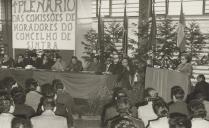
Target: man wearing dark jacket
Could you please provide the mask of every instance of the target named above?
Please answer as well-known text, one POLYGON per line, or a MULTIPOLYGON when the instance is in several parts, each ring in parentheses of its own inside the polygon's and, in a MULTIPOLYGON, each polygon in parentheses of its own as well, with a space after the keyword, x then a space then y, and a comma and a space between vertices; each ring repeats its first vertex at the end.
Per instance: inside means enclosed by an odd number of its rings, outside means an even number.
POLYGON ((197 83, 194 90, 194 93, 202 93, 202 96, 203 94, 206 98, 206 100, 209 100, 209 82, 208 84, 205 80, 205 76, 202 74, 201 74, 197 76, 197 83))

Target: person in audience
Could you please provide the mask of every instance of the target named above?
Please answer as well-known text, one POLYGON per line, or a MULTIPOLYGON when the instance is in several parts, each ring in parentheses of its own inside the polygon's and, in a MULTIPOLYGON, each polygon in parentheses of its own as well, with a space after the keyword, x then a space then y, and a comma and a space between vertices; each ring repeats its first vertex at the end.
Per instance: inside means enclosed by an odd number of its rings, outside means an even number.
POLYGON ((168 124, 169 122, 169 128, 191 128, 191 120, 187 117, 188 116, 181 113, 172 113, 170 114, 169 115, 169 119, 168 124))
POLYGON ((108 120, 109 120, 118 115, 120 114, 117 112, 116 105, 117 100, 124 97, 127 97, 127 95, 122 88, 116 87, 118 88, 114 88, 113 92, 112 99, 108 104, 104 105, 102 112, 101 119, 101 125, 102 127, 106 127, 107 125, 108 120))
POLYGON ((51 68, 52 70, 59 71, 65 71, 66 67, 66 63, 63 61, 61 56, 57 56, 56 58, 56 62, 54 64, 51 68))
POLYGON ((28 79, 27 79, 25 83, 25 86, 27 91, 25 104, 29 105, 30 106, 36 111, 38 107, 38 105, 40 102, 40 100, 42 96, 40 93, 40 87, 37 81, 32 78, 28 79))
POLYGON ((70 64, 67 66, 67 70, 73 72, 78 72, 83 70, 82 63, 82 62, 78 60, 76 56, 72 56, 70 64))
POLYGON ((11 92, 12 97, 15 105, 15 107, 13 115, 18 116, 23 116, 28 119, 33 116, 35 115, 35 111, 32 107, 25 104, 26 96, 22 88, 21 88, 15 87, 17 88, 14 88, 11 92))
POLYGON ((36 53, 33 53, 31 56, 30 65, 31 65, 35 68, 39 69, 41 65, 41 59, 39 58, 38 57, 36 53))
POLYGON ((43 112, 40 116, 38 116, 31 118, 31 123, 32 121, 33 128, 68 128, 68 126, 67 121, 65 117, 55 115, 55 113, 54 113, 56 110, 56 106, 55 102, 53 98, 46 98, 43 100, 43 104, 41 108, 42 108, 43 112))
POLYGON ((43 96, 40 103, 39 104, 37 111, 37 115, 41 115, 43 111, 41 107, 42 105, 43 107, 43 103, 44 99, 49 98, 55 99, 54 100, 56 108, 55 112, 54 110, 55 115, 66 117, 67 121, 69 127, 73 127, 74 123, 72 115, 72 113, 71 109, 67 109, 69 108, 64 104, 60 103, 57 102, 57 97, 58 97, 54 89, 51 84, 45 84, 41 86, 44 87, 44 91, 43 89, 42 92, 43 96))
POLYGON ((15 81, 13 77, 5 77, 2 81, 2 86, 4 86, 3 89, 4 87, 4 91, 6 91, 10 93, 11 91, 14 87, 18 87, 18 85, 16 81, 15 81))
POLYGON ((168 119, 168 107, 165 101, 161 100, 159 100, 153 103, 153 109, 156 115, 158 116, 157 119, 151 120, 149 120, 149 122, 147 126, 145 127, 148 128, 161 128, 159 127, 165 128, 169 128, 168 119))
POLYGON ((120 60, 119 59, 119 55, 118 54, 114 52, 113 59, 112 72, 112 74, 116 75, 115 74, 117 75, 120 74, 123 68, 123 67, 120 60))
POLYGON ((53 63, 48 57, 46 54, 43 54, 41 58, 41 62, 40 69, 51 69, 51 66, 52 68, 53 63))
POLYGON ((61 80, 59 79, 55 79, 52 81, 52 85, 55 91, 57 96, 56 101, 57 103, 64 104, 68 109, 69 110, 75 111, 75 106, 73 98, 66 90, 61 80))
POLYGON ((11 113, 13 113, 14 109, 13 102, 11 96, 6 92, 1 92, 0 95, 0 128, 11 128, 11 124, 12 120, 14 117, 11 113))
POLYGON ((138 118, 141 118, 143 121, 146 127, 147 125, 149 120, 152 120, 157 118, 157 116, 154 111, 153 108, 153 102, 161 98, 158 97, 157 91, 155 89, 151 88, 147 88, 145 91, 145 102, 140 105, 138 109, 138 118))
POLYGON ((205 109, 204 105, 201 101, 197 100, 194 100, 190 102, 189 105, 189 109, 191 113, 192 119, 192 128, 209 128, 209 121, 206 121, 205 118, 207 113, 205 109))
POLYGON ((108 73, 113 74, 113 69, 114 71, 113 67, 113 63, 111 57, 108 57, 105 62, 105 66, 104 70, 105 68, 104 72, 108 73))
POLYGON ((196 92, 201 93, 205 96, 206 96, 206 98, 209 102, 209 82, 208 84, 205 80, 205 76, 202 74, 201 74, 197 76, 197 83, 194 89, 194 93, 198 93, 196 92))
POLYGON ((21 53, 20 55, 18 55, 17 59, 14 65, 14 67, 19 68, 25 68, 26 64, 27 65, 25 61, 24 62, 24 57, 21 53))
POLYGON ((184 98, 185 94, 183 89, 179 86, 175 86, 171 88, 171 91, 172 103, 169 104, 169 113, 181 113, 186 115, 189 116, 189 113, 186 102, 184 102, 184 98))
POLYGON ((87 69, 88 71, 92 71, 96 73, 101 73, 103 70, 103 66, 99 61, 99 57, 98 56, 94 56, 93 58, 93 62, 91 63, 90 64, 87 69))
POLYGON ((207 113, 205 119, 209 121, 209 101, 208 101, 206 96, 204 95, 202 94, 204 93, 199 92, 201 93, 196 93, 195 98, 192 100, 196 100, 194 99, 201 101, 204 105, 206 112, 207 113))
POLYGON ((12 58, 10 57, 8 56, 10 55, 5 54, 4 55, 1 62, 1 66, 12 67, 14 66, 14 62, 12 58))
POLYGON ((116 107, 117 111, 119 114, 119 115, 114 117, 108 121, 108 128, 117 127, 121 128, 119 127, 121 126, 122 128, 122 122, 120 121, 120 123, 117 121, 122 120, 121 119, 125 121, 126 120, 130 122, 127 124, 123 124, 125 125, 123 126, 128 125, 127 128, 131 127, 138 128, 145 128, 144 125, 143 121, 140 119, 135 118, 131 115, 130 110, 129 112, 131 106, 130 105, 129 100, 128 102, 128 97, 123 97, 125 98, 121 98, 116 101, 116 107))
POLYGON ((131 89, 133 84, 133 80, 135 72, 132 65, 131 64, 129 60, 129 58, 123 58, 122 61, 122 67, 123 65, 121 72, 118 74, 117 81, 118 82, 120 83, 121 87, 128 89, 131 89))
POLYGON ((188 79, 190 82, 188 86, 188 93, 191 93, 192 91, 192 86, 191 81, 193 69, 191 62, 192 60, 192 56, 188 54, 183 54, 181 58, 181 63, 182 64, 178 65, 177 70, 187 75, 188 77, 188 79))
POLYGON ((14 118, 13 118, 11 126, 11 128, 33 128, 30 120, 29 119, 19 118, 20 117, 16 117, 14 118))

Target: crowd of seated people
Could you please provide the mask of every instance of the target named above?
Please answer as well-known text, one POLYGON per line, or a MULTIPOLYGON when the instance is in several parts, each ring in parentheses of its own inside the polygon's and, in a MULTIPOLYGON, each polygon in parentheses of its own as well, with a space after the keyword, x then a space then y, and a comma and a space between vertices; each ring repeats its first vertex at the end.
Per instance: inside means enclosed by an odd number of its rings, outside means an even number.
POLYGON ((209 108, 208 93, 205 92, 209 90, 209 83, 205 82, 204 75, 200 74, 197 79, 198 79, 197 85, 191 93, 186 96, 184 90, 179 86, 173 86, 171 89, 171 102, 166 103, 163 98, 159 96, 156 90, 152 88, 145 89, 144 97, 144 101, 139 102, 131 105, 129 101, 130 100, 127 94, 127 90, 123 88, 116 88, 113 93, 113 98, 110 103, 106 104, 103 108, 103 111, 101 117, 101 124, 102 128, 209 128, 209 121, 208 114, 209 108), (201 81, 199 77, 203 78, 201 81))
POLYGON ((70 128, 74 127, 74 123, 72 115, 71 107, 73 102, 69 100, 73 100, 69 93, 65 92, 64 86, 61 80, 57 79, 53 80, 52 83, 47 83, 40 86, 37 81, 32 78, 26 80, 24 86, 18 85, 16 81, 11 77, 6 77, 0 81, 0 128, 70 128))

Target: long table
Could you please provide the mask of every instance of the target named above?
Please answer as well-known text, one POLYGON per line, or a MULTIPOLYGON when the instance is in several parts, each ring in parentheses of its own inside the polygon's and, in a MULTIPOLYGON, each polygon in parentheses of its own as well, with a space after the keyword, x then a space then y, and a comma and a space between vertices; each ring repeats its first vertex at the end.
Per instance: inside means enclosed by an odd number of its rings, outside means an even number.
POLYGON ((60 79, 63 83, 65 86, 66 90, 70 93, 72 97, 77 98, 88 99, 92 96, 98 95, 101 96, 105 95, 106 97, 110 90, 114 87, 115 83, 115 76, 111 75, 97 75, 89 73, 81 73, 63 72, 59 72, 43 70, 34 70, 14 69, 0 69, 0 79, 2 79, 7 76, 11 76, 12 77, 16 80, 18 84, 24 86, 25 82, 25 80, 29 78, 33 78, 37 80, 40 84, 41 85, 46 83, 50 83, 55 79, 60 79))
POLYGON ((157 90, 160 96, 164 98, 165 100, 165 101, 169 102, 171 99, 171 89, 172 87, 177 85, 182 87, 184 89, 186 96, 188 93, 189 79, 187 75, 177 71, 164 69, 160 69, 147 67, 146 72, 145 87, 151 87, 157 90))

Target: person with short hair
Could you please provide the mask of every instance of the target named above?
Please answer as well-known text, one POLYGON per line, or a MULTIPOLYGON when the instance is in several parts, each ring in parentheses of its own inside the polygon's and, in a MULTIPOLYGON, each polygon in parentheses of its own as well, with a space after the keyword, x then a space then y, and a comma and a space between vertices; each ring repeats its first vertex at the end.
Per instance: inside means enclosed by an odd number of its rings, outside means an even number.
POLYGON ((169 119, 168 124, 169 122, 169 128, 191 128, 191 121, 188 117, 188 116, 181 113, 170 113, 169 115, 169 119))
POLYGON ((39 116, 38 116, 31 118, 31 121, 33 125, 33 128, 68 128, 68 126, 67 121, 65 117, 55 115, 56 108, 56 104, 53 98, 44 98, 43 103, 41 109, 42 107, 43 113, 39 116))
POLYGON ((205 80, 205 76, 203 74, 199 74, 197 77, 197 81, 196 85, 194 89, 194 94, 197 93, 201 93, 206 96, 206 100, 208 100, 209 102, 209 82, 208 84, 205 80))
POLYGON ((153 104, 153 109, 156 115, 158 116, 157 119, 149 120, 149 122, 147 126, 145 127, 148 128, 158 128, 160 127, 165 128, 169 128, 168 119, 168 107, 165 101, 161 99, 154 101, 153 104))
POLYGON ((15 117, 14 119, 13 117, 12 124, 11 123, 12 127, 10 128, 33 128, 33 127, 30 120, 28 119, 21 118, 17 117, 15 117))
POLYGON ((30 65, 31 65, 35 68, 39 69, 41 65, 41 60, 37 55, 36 53, 32 53, 30 57, 31 58, 30 61, 30 65))
POLYGON ((14 61, 11 57, 10 58, 8 54, 4 54, 4 55, 1 62, 0 61, 2 67, 3 66, 7 66, 5 67, 9 68, 14 66, 14 61))
POLYGON ((15 62, 14 67, 17 68, 25 68, 26 64, 27 65, 25 61, 24 60, 24 55, 20 54, 19 54, 16 61, 15 62))
POLYGON ((40 100, 42 96, 40 93, 40 87, 38 83, 35 79, 31 78, 30 78, 26 80, 25 85, 27 91, 25 104, 29 105, 30 106, 36 111, 38 107, 38 105, 40 102, 40 100))
POLYGON ((2 85, 5 91, 8 91, 10 94, 11 90, 15 87, 18 87, 18 85, 16 81, 13 77, 7 76, 9 77, 5 77, 2 81, 2 85))
MULTIPOLYGON (((130 109, 131 107, 129 102, 128 97, 123 97, 119 98, 116 102, 116 109, 119 114, 119 115, 116 116, 111 119, 108 120, 108 128, 111 128, 117 126, 119 128, 120 124, 121 126, 122 124, 120 121, 120 120, 129 121, 129 127, 140 128, 145 128, 144 125, 143 121, 140 119, 138 119, 132 116, 131 112, 130 114, 130 109)), ((125 127, 125 124, 124 125, 125 127)))
POLYGON ((11 113, 13 113, 14 109, 13 102, 11 96, 7 93, 9 92, 1 92, 0 95, 0 114, 1 112, 0 117, 0 128, 11 128, 11 124, 12 120, 14 117, 11 113))
POLYGON ((142 106, 139 106, 138 111, 138 118, 141 118, 143 121, 146 127, 148 125, 148 121, 151 120, 156 119, 157 117, 157 116, 154 111, 153 108, 153 101, 158 100, 159 98, 156 90, 152 88, 149 88, 145 89, 145 104, 144 102, 142 106))
POLYGON ((28 119, 31 117, 35 115, 35 110, 30 106, 25 104, 26 96, 23 90, 21 89, 23 88, 17 88, 17 87, 13 89, 11 93, 12 97, 14 101, 15 107, 13 115, 18 116, 23 116, 28 119))
POLYGON ((169 113, 181 113, 186 115, 189 116, 189 113, 186 102, 185 103, 184 98, 185 94, 183 89, 179 86, 175 86, 171 88, 171 92, 172 102, 169 106, 169 113))
POLYGON ((203 103, 199 100, 192 100, 189 104, 189 109, 191 113, 192 119, 192 128, 209 128, 209 121, 206 121, 205 119, 207 112, 205 109, 205 107, 203 103))
POLYGON ((60 103, 57 102, 57 97, 58 97, 56 92, 52 86, 52 85, 48 83, 41 86, 45 88, 42 92, 43 96, 41 99, 41 103, 40 101, 37 111, 37 115, 41 115, 43 112, 42 108, 41 108, 43 105, 44 99, 49 98, 55 99, 54 100, 56 108, 55 112, 54 110, 55 115, 60 116, 66 117, 67 121, 69 127, 73 127, 74 123, 73 116, 72 118, 72 113, 71 109, 67 109, 69 108, 64 104, 60 103))

